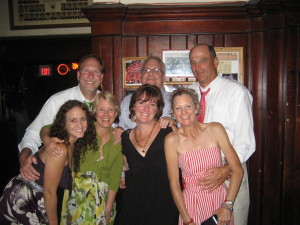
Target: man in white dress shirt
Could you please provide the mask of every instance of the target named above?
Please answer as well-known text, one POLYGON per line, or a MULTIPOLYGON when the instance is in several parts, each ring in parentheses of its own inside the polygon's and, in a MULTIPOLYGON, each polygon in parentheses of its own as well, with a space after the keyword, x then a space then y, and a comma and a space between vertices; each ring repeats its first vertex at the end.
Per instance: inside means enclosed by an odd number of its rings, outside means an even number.
MULTIPOLYGON (((165 104, 162 117, 170 117, 169 110, 170 112, 170 103, 169 99, 170 93, 166 92, 163 87, 165 76, 165 65, 160 58, 153 56, 149 56, 145 61, 141 69, 141 84, 148 84, 157 86, 161 90, 165 104)), ((134 128, 136 125, 134 121, 133 123, 129 117, 130 113, 129 110, 129 106, 132 94, 131 94, 124 97, 122 101, 120 109, 121 109, 121 114, 119 118, 119 126, 125 130, 134 128)), ((165 128, 165 124, 173 123, 170 118, 165 118, 165 120, 161 120, 161 126, 165 128)))
POLYGON ((104 64, 101 58, 95 55, 87 55, 82 58, 79 63, 79 69, 77 73, 77 78, 79 82, 78 86, 61 91, 51 96, 44 105, 39 114, 27 129, 25 134, 21 142, 18 146, 20 153, 19 162, 20 160, 20 173, 25 180, 37 180, 40 174, 33 168, 32 163, 37 163, 36 159, 33 155, 38 149, 42 143, 40 136, 40 129, 44 126, 52 123, 55 116, 60 107, 68 100, 78 100, 84 102, 88 105, 95 99, 99 86, 101 86, 103 78, 104 64))
MULTIPOLYGON (((248 220, 248 214, 250 202, 249 195, 249 188, 246 162, 255 150, 255 140, 253 128, 252 101, 252 97, 247 88, 238 82, 223 77, 217 74, 217 69, 219 62, 213 47, 206 44, 198 44, 191 49, 189 57, 192 71, 198 82, 189 86, 198 93, 200 101, 201 95, 200 91, 204 92, 210 89, 206 96, 206 107, 204 119, 204 123, 213 122, 220 122, 225 128, 231 143, 236 151, 244 169, 244 175, 239 192, 234 203, 234 210, 233 212, 235 225, 246 225, 248 220)), ((201 180, 200 184, 205 186, 206 189, 213 190, 224 182, 228 185, 230 183, 226 179, 230 173, 230 169, 228 165, 223 166, 225 167, 209 169, 206 173, 212 173, 211 175, 201 180)))

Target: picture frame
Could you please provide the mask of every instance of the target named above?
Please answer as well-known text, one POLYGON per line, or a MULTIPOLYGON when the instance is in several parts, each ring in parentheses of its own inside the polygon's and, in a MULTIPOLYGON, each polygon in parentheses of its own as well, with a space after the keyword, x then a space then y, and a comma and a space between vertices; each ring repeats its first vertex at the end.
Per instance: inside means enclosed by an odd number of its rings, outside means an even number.
POLYGON ((243 84, 244 82, 244 77, 243 56, 243 47, 215 47, 215 49, 217 56, 219 60, 219 65, 217 69, 219 74, 220 74, 224 77, 234 80, 235 80, 243 84))
POLYGON ((141 76, 140 71, 141 73, 141 68, 144 62, 147 58, 148 57, 123 57, 122 60, 123 81, 123 88, 126 89, 134 89, 140 86, 141 86, 141 76))
POLYGON ((187 85, 191 84, 196 81, 196 79, 193 74, 191 70, 189 58, 189 54, 190 50, 162 50, 162 60, 165 64, 166 68, 165 79, 165 85, 187 85))
MULTIPOLYGON (((197 81, 195 77, 194 77, 190 67, 189 56, 190 50, 162 50, 162 59, 166 66, 166 74, 165 85, 170 87, 175 86, 187 86, 197 81)), ((243 47, 215 47, 216 54, 219 60, 218 73, 227 78, 235 80, 243 84, 244 82, 243 52, 243 47)))
POLYGON ((93 4, 93 0, 78 0, 74 1, 62 0, 51 1, 47 0, 9 0, 9 4, 10 26, 12 30, 23 29, 34 29, 49 28, 68 27, 89 26, 89 22, 85 15, 81 10, 83 8, 93 4))

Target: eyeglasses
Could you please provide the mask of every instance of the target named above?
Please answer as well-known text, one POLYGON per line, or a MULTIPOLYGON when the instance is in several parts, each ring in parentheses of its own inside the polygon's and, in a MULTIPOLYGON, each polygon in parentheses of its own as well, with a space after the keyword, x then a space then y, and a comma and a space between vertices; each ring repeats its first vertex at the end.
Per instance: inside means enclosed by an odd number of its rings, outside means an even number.
POLYGON ((161 74, 162 72, 160 69, 156 68, 150 69, 151 68, 146 68, 142 70, 142 72, 143 74, 152 72, 154 74, 161 74))
POLYGON ((198 61, 190 61, 191 66, 192 65, 196 64, 196 62, 198 62, 202 65, 206 65, 209 61, 213 61, 214 60, 210 60, 206 58, 202 58, 198 61))

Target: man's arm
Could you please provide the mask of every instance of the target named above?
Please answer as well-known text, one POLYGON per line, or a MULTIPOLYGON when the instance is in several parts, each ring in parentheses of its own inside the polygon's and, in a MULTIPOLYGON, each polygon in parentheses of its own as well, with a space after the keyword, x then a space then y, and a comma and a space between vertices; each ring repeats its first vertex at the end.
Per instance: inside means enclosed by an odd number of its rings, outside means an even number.
POLYGON ((43 126, 47 125, 52 123, 60 105, 57 104, 53 98, 52 96, 51 98, 47 100, 47 101, 42 108, 40 112, 33 122, 27 127, 26 132, 22 140, 19 144, 18 146, 20 153, 23 149, 27 148, 31 149, 32 153, 33 154, 39 150, 37 149, 41 146, 42 142, 40 136, 40 131, 43 126))
POLYGON ((21 153, 19 158, 20 166, 20 173, 25 180, 35 180, 39 178, 39 173, 33 168, 32 163, 36 163, 35 157, 31 155, 38 151, 38 149, 42 144, 40 136, 40 130, 44 125, 52 123, 54 117, 57 112, 57 108, 60 107, 57 103, 56 104, 51 96, 44 105, 39 114, 36 118, 26 130, 26 132, 21 142, 18 146, 20 153, 21 153))
POLYGON ((252 102, 252 97, 250 93, 246 90, 242 92, 235 95, 234 104, 236 106, 234 110, 234 128, 232 129, 233 133, 232 145, 237 153, 241 162, 241 163, 245 163, 254 152, 256 143, 255 144, 255 139, 253 125, 252 102))

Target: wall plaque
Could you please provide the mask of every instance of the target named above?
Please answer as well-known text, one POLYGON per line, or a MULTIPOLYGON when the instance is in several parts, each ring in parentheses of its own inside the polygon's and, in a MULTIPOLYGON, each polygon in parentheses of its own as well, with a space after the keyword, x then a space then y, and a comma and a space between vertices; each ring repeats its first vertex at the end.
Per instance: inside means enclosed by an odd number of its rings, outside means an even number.
POLYGON ((24 29, 43 28, 64 27, 85 26, 89 25, 89 21, 81 10, 81 8, 85 7, 92 4, 94 0, 9 0, 10 17, 10 21, 11 29, 24 29))

